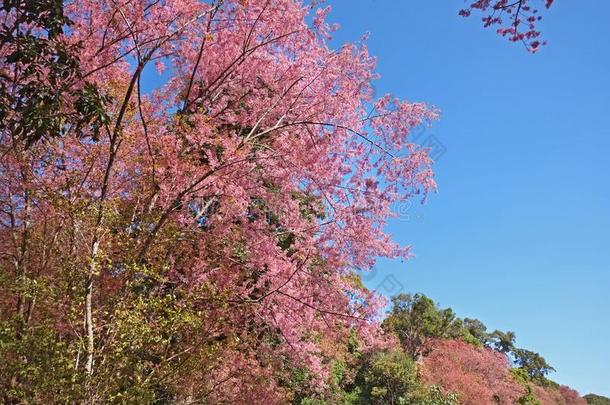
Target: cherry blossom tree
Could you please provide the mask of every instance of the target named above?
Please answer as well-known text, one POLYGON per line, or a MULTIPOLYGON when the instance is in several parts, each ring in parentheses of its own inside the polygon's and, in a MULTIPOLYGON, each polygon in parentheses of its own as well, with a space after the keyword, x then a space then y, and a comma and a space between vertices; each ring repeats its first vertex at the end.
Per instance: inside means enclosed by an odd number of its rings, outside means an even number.
MULTIPOLYGON (((355 329, 367 345, 378 341, 377 317, 383 300, 352 282, 353 269, 370 269, 377 256, 408 258, 409 250, 394 243, 383 230, 394 202, 424 195, 435 187, 426 150, 409 141, 410 129, 436 118, 436 111, 423 104, 398 100, 388 95, 373 100, 374 60, 363 42, 331 49, 327 42, 335 27, 325 22, 329 8, 315 9, 311 25, 306 22, 312 7, 293 0, 172 0, 72 0, 63 5, 70 26, 57 35, 64 45, 77 47, 78 73, 65 85, 68 90, 96 89, 86 94, 105 110, 87 122, 65 120, 29 141, 9 126, 0 130, 1 259, 9 280, 2 288, 2 319, 18 319, 15 340, 43 327, 67 345, 69 369, 83 378, 87 397, 100 402, 113 396, 111 375, 120 368, 149 392, 187 398, 252 398, 275 402, 283 395, 281 385, 260 383, 287 361, 306 367, 323 381, 328 367, 319 337, 342 339, 355 329), (180 391, 170 392, 171 382, 188 362, 199 362, 180 391), (154 66, 160 75, 152 91, 144 92, 143 77, 154 66)), ((55 112, 68 116, 78 97, 66 90, 55 112)), ((25 387, 30 375, 7 376, 12 387, 25 387)), ((3 79, 9 80, 20 65, 3 65, 3 79)), ((25 351, 6 357, 35 363, 25 351)), ((2 10, 5 21, 18 17, 13 10, 2 10)), ((5 110, 6 119, 18 120, 17 111, 5 110)), ((4 47, 0 56, 6 59, 10 50, 4 47)))
POLYGON ((461 403, 468 405, 503 404, 513 404, 524 395, 526 389, 513 379, 509 372, 509 363, 506 355, 486 348, 479 347, 460 341, 447 340, 437 342, 431 354, 422 361, 422 374, 424 379, 428 384, 437 385, 447 392, 453 392, 457 394, 461 403))
POLYGON ((588 402, 583 398, 574 390, 565 386, 554 387, 552 386, 546 387, 534 386, 534 394, 542 405, 584 405, 588 402))

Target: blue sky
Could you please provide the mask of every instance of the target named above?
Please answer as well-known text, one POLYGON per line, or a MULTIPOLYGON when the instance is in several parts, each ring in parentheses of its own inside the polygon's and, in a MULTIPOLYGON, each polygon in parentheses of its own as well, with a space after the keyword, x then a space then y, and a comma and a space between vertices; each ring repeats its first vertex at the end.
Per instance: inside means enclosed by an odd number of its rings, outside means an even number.
POLYGON ((379 95, 388 91, 404 99, 429 102, 442 110, 442 119, 419 139, 433 135, 447 150, 435 166, 440 193, 431 196, 427 204, 400 208, 405 214, 387 228, 400 243, 411 244, 417 257, 406 263, 379 261, 378 270, 368 277, 367 284, 387 292, 424 292, 444 306, 450 306, 462 316, 480 318, 490 329, 515 330, 519 345, 540 352, 558 370, 550 377, 583 393, 610 395, 610 186, 610 23, 610 2, 601 0, 574 1, 558 0, 540 26, 549 44, 536 56, 482 28, 478 16, 465 19, 457 16, 461 1, 330 0, 333 10, 329 19, 342 25, 332 43, 357 41, 366 30, 372 34, 368 42, 371 53, 378 56, 378 71, 383 77, 375 83, 379 95))

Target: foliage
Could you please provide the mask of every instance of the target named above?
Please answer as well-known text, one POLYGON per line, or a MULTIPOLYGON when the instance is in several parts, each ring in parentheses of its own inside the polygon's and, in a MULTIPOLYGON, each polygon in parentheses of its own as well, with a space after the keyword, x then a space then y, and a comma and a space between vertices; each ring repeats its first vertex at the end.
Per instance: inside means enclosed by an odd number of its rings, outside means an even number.
POLYGON ((533 393, 532 387, 528 385, 527 387, 526 385, 526 392, 523 396, 519 398, 516 404, 521 405, 541 405, 540 401, 539 401, 533 393))
POLYGON ((392 308, 390 313, 383 323, 383 327, 397 336, 404 350, 414 359, 418 359, 430 353, 431 343, 436 339, 474 338, 450 308, 440 310, 431 299, 422 294, 411 295, 407 294, 400 294, 392 298, 392 308))
POLYGON ((520 405, 541 405, 539 400, 535 397, 532 382, 530 378, 525 370, 521 368, 511 368, 510 372, 515 381, 524 387, 525 391, 524 395, 518 399, 517 404, 520 405))
POLYGON ((3 365, 0 369, 0 391, 3 403, 7 403, 11 400, 16 400, 22 403, 56 403, 83 400, 83 396, 77 385, 83 380, 74 370, 73 358, 76 347, 66 342, 48 325, 38 325, 33 328, 25 328, 20 320, 9 320, 0 323, 0 356, 3 360, 3 365))
POLYGON ((514 332, 504 332, 496 330, 488 336, 487 345, 495 350, 505 354, 511 357, 515 365, 524 371, 527 375, 529 380, 533 381, 540 385, 545 385, 546 381, 546 376, 555 369, 547 363, 545 359, 538 353, 525 349, 517 348, 515 345, 516 336, 514 332))
POLYGON ((504 332, 497 330, 489 334, 488 341, 488 346, 495 350, 505 354, 509 354, 515 350, 515 343, 516 337, 515 333, 510 331, 504 332))
POLYGON ((15 140, 25 141, 26 148, 41 139, 73 132, 77 135, 83 135, 86 127, 90 127, 93 138, 97 138, 102 127, 109 123, 104 106, 108 100, 100 93, 98 87, 84 78, 78 55, 81 49, 80 43, 67 40, 63 32, 73 24, 65 14, 63 0, 6 0, 0 7, 0 14, 5 22, 0 29, 0 57, 2 61, 0 72, 0 131, 11 133, 15 140))
POLYGON ((544 358, 537 353, 524 349, 516 349, 514 352, 515 362, 518 367, 526 371, 530 379, 537 381, 544 379, 547 374, 555 369, 548 364, 544 358))
POLYGON ((459 398, 457 394, 449 392, 448 394, 444 395, 440 387, 436 386, 431 386, 425 396, 425 397, 420 400, 418 404, 425 405, 459 405, 459 398))
POLYGON ((546 387, 534 386, 534 393, 536 397, 540 402, 541 405, 586 405, 587 401, 583 398, 579 396, 577 392, 565 386, 553 387, 546 387))
POLYGON ((489 345, 489 341, 490 337, 487 332, 487 328, 482 322, 477 319, 465 318, 463 322, 464 329, 469 333, 465 336, 471 335, 472 339, 468 339, 476 344, 489 345))
POLYGON ((330 391, 324 392, 315 392, 311 384, 311 377, 299 372, 291 381, 292 391, 297 393, 292 403, 297 404, 311 403, 363 405, 367 404, 458 405, 458 399, 456 394, 452 393, 443 394, 441 388, 436 386, 427 386, 421 381, 419 366, 399 347, 392 344, 388 347, 362 351, 353 334, 352 338, 345 351, 335 357, 329 383, 330 391))
POLYGON ((78 393, 92 402, 181 401, 279 403, 296 395, 288 382, 296 370, 305 370, 310 387, 326 390, 337 346, 345 343, 353 330, 363 347, 376 347, 384 342, 377 320, 384 301, 349 277, 355 269, 370 269, 378 256, 407 258, 410 250, 393 242, 383 229, 394 204, 435 189, 427 150, 411 142, 410 130, 437 117, 436 111, 420 103, 406 102, 387 95, 373 100, 374 60, 362 42, 331 50, 328 41, 334 28, 326 20, 327 9, 308 8, 296 0, 134 1, 3 1, 2 17, 2 124, 0 128, 0 265, 3 281, 0 287, 0 321, 20 324, 20 328, 6 326, 4 354, 16 366, 38 332, 49 342, 38 349, 53 352, 24 362, 39 371, 25 374, 15 366, 3 369, 3 383, 11 387, 5 402, 42 401, 50 383, 74 402, 64 380, 83 382, 78 393), (141 73, 153 65, 166 72, 157 88, 144 94, 141 73), (45 380, 37 378, 51 368, 62 369, 45 380))
POLYGON ((531 374, 531 368, 523 367, 518 367, 510 370, 514 379, 526 389, 526 394, 518 400, 518 404, 529 405, 573 404, 576 405, 584 405, 585 399, 580 397, 577 392, 565 386, 560 385, 539 374, 531 374))
POLYGON ((423 378, 428 384, 437 385, 458 395, 461 403, 468 405, 503 404, 514 404, 524 395, 524 388, 513 379, 509 372, 509 364, 505 355, 486 348, 477 347, 461 341, 451 340, 444 340, 436 343, 430 355, 423 360, 423 378))
POLYGON ((610 398, 605 397, 603 396, 592 394, 588 394, 583 397, 587 402, 590 405, 610 405, 610 398))
POLYGON ((419 387, 415 365, 411 359, 403 352, 399 350, 377 353, 369 360, 367 365, 363 368, 362 383, 362 403, 379 404, 405 404, 412 403, 413 397, 419 387))
MULTIPOLYGON (((396 336, 401 348, 411 357, 424 365, 424 380, 429 384, 436 384, 442 389, 457 393, 462 401, 476 403, 478 397, 502 403, 517 403, 523 405, 542 405, 550 395, 565 401, 566 390, 561 391, 559 386, 546 378, 549 372, 554 370, 541 355, 532 351, 515 347, 516 337, 514 332, 503 332, 498 330, 488 333, 485 325, 478 320, 467 318, 463 320, 456 316, 450 308, 441 309, 429 298, 421 294, 410 295, 401 294, 392 298, 392 309, 383 323, 383 328, 396 336), (490 386, 498 389, 497 393, 490 386)), ((577 393, 572 401, 579 401, 577 393)))

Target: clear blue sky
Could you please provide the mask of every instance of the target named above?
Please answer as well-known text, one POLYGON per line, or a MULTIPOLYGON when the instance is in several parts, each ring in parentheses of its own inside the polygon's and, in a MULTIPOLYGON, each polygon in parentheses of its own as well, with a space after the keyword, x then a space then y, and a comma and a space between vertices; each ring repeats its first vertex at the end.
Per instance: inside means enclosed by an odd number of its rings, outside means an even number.
MULTIPOLYGON (((450 306, 462 316, 480 318, 489 328, 516 331, 519 345, 542 353, 558 371, 550 377, 583 393, 610 394, 610 128, 607 121, 610 116, 610 4, 607 0, 557 1, 540 26, 549 44, 536 56, 482 28, 477 16, 466 20, 456 15, 462 1, 350 0, 330 0, 333 10, 329 19, 342 25, 333 43, 358 40, 363 32, 370 31, 369 48, 378 58, 378 71, 383 77, 375 84, 379 94, 389 92, 406 99, 434 104, 442 110, 442 118, 430 131, 448 149, 435 166, 440 191, 423 206, 416 204, 406 211, 409 217, 393 221, 388 230, 402 243, 411 244, 417 257, 406 263, 380 261, 378 270, 367 282, 372 288, 380 284, 390 272, 408 292, 424 292, 444 306, 450 306)), ((392 291, 392 280, 381 290, 392 291)))

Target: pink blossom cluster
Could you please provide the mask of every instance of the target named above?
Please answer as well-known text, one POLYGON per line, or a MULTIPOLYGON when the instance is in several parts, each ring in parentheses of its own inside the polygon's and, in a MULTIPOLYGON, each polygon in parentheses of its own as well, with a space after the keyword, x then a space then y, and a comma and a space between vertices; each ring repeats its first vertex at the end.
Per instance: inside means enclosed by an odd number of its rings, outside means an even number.
MULTIPOLYGON (((531 6, 532 0, 477 0, 470 4, 468 8, 463 9, 458 13, 462 16, 467 17, 471 15, 472 11, 477 10, 485 14, 482 20, 485 27, 498 26, 497 33, 506 38, 513 42, 523 42, 530 52, 537 52, 547 42, 540 40, 540 31, 537 30, 536 25, 542 18, 538 9, 531 6)), ((550 8, 554 0, 545 0, 545 8, 550 8)))

